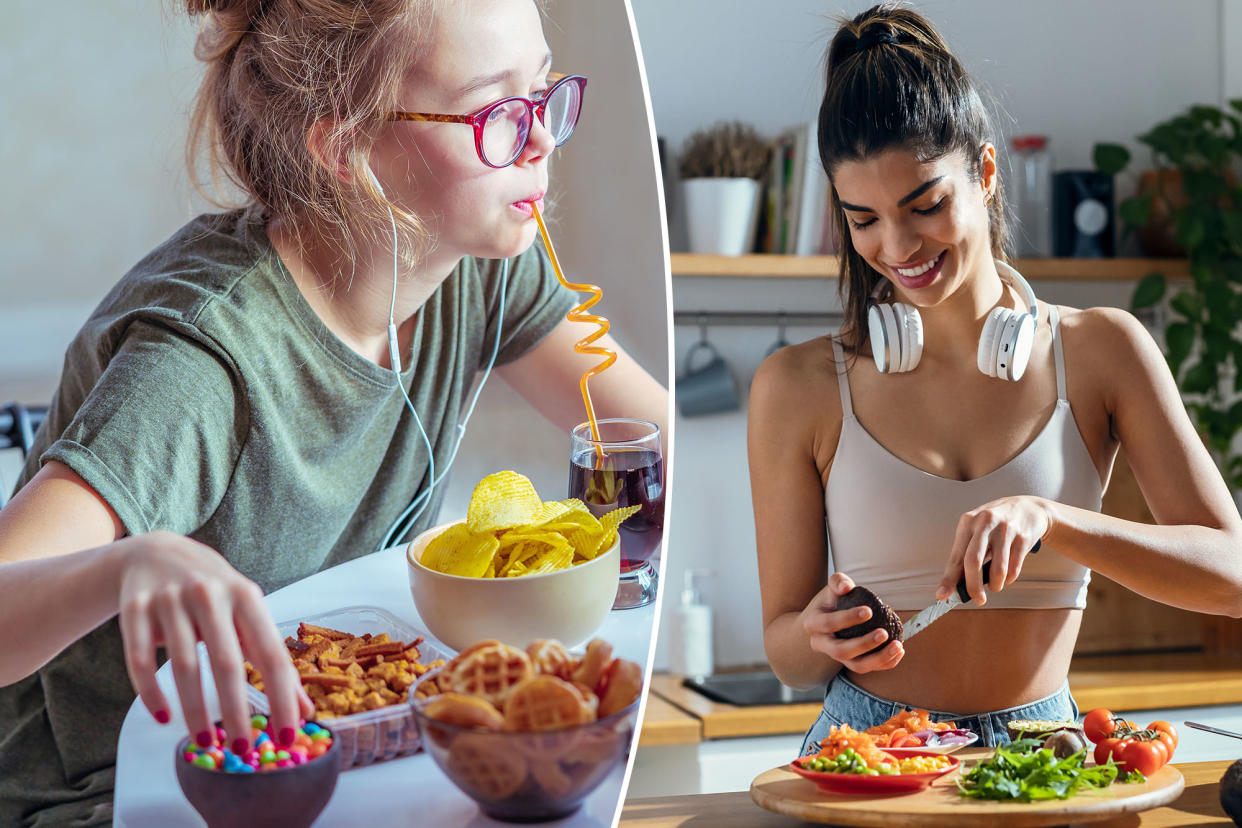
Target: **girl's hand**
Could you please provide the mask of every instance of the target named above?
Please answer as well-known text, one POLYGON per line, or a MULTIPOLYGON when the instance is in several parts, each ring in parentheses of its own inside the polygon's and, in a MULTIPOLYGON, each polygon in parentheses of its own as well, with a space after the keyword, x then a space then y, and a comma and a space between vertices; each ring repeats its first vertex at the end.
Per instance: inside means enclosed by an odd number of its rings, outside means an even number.
POLYGON ((817 594, 800 615, 801 627, 808 637, 811 649, 828 656, 853 672, 858 673, 892 669, 899 663, 905 652, 901 642, 891 641, 881 650, 870 655, 864 655, 888 639, 888 633, 882 629, 861 637, 850 639, 837 639, 833 633, 862 622, 871 617, 871 610, 866 607, 844 610, 836 610, 838 598, 851 590, 855 585, 847 575, 838 572, 831 576, 826 587, 817 594))
POLYGON ((943 576, 935 594, 940 600, 951 594, 964 571, 968 591, 979 607, 987 603, 984 587, 997 593, 1018 578, 1025 558, 1051 527, 1051 520, 1047 500, 1032 496, 1012 496, 992 501, 966 513, 959 520, 955 540, 943 576), (983 584, 981 570, 985 560, 991 560, 989 583, 983 584))
POLYGON ((119 615, 129 678, 150 712, 160 723, 167 723, 169 706, 156 680, 155 648, 163 645, 170 660, 186 725, 198 743, 207 746, 216 733, 205 707, 201 685, 197 641, 204 641, 210 658, 229 749, 240 754, 250 747, 250 717, 243 660, 248 658, 262 674, 271 709, 272 731, 278 744, 292 744, 300 717, 311 717, 315 709, 304 691, 266 606, 260 589, 230 566, 219 553, 196 541, 170 532, 152 532, 130 538, 121 576, 119 615))

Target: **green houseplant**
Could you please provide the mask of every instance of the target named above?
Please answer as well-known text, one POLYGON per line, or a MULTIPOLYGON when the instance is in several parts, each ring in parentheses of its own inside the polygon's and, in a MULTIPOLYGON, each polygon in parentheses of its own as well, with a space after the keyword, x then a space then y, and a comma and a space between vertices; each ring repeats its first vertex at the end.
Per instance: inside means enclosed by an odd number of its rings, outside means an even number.
MULTIPOLYGON (((1150 227, 1164 219, 1189 261, 1191 281, 1168 299, 1172 320, 1165 329, 1165 353, 1189 412, 1233 491, 1242 490, 1242 453, 1234 449, 1235 438, 1242 429, 1242 340, 1237 334, 1242 315, 1242 188, 1231 171, 1242 155, 1242 99, 1234 99, 1226 110, 1211 106, 1193 106, 1186 112, 1159 123, 1137 139, 1152 151, 1156 185, 1121 202, 1118 212, 1128 232, 1150 227)), ((1133 311, 1154 307, 1165 299, 1169 287, 1163 274, 1151 273, 1137 284, 1132 300, 1133 311)), ((1124 146, 1103 143, 1094 146, 1094 163, 1101 173, 1116 174, 1126 168, 1131 156, 1124 146)))

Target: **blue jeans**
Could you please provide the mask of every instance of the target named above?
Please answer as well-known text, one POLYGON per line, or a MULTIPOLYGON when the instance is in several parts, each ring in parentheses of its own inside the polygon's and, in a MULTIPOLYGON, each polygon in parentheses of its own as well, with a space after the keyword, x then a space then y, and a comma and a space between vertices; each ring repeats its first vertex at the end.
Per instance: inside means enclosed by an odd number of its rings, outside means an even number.
MULTIPOLYGON (((820 714, 804 738, 801 755, 818 753, 820 740, 828 735, 830 726, 847 724, 859 731, 881 724, 906 708, 901 704, 878 697, 861 688, 840 673, 829 682, 820 714)), ((1042 720, 1065 721, 1077 719, 1079 710, 1070 692, 1067 681, 1056 693, 1028 704, 988 713, 965 715, 942 711, 928 711, 931 721, 953 721, 960 728, 978 733, 980 738, 976 745, 981 747, 1007 744, 1010 740, 1006 727, 1007 722, 1015 720, 1042 720)))

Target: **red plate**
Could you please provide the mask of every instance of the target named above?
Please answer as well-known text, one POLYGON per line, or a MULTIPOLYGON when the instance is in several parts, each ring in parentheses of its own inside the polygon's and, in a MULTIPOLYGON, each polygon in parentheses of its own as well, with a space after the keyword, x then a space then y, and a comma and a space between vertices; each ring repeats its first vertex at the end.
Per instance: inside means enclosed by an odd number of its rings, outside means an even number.
MULTIPOLYGON (((951 756, 943 756, 951 763, 944 770, 919 774, 900 774, 875 776, 845 773, 822 772, 806 769, 800 764, 813 757, 801 757, 788 766, 795 773, 814 782, 820 789, 833 792, 858 794, 906 792, 913 792, 927 787, 936 779, 957 769, 960 765, 961 759, 951 756)), ((932 756, 942 755, 926 751, 902 751, 903 758, 921 755, 932 756)))

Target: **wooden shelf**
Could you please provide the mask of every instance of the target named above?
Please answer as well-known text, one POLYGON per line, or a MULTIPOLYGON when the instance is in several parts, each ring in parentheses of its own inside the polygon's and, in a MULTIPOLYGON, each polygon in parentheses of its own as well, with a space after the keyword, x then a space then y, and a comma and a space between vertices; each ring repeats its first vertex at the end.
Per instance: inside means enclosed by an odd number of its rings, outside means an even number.
MULTIPOLYGON (((704 276, 744 278, 836 278, 838 274, 837 256, 799 256, 764 254, 729 256, 705 254, 673 253, 670 258, 673 277, 704 276)), ((1189 274, 1188 262, 1183 259, 1091 258, 1072 259, 1048 258, 1044 259, 1017 259, 1013 266, 1029 280, 1056 281, 1086 281, 1129 282, 1138 280, 1152 272, 1162 272, 1169 278, 1187 278, 1189 274)))

